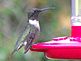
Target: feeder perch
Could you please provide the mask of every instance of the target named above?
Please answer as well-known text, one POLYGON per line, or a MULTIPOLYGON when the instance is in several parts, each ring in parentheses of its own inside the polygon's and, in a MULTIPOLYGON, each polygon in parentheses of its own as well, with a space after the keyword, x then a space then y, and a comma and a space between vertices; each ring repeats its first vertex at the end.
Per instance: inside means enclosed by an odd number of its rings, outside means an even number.
POLYGON ((72 8, 71 6, 72 10, 71 8, 72 12, 71 23, 71 27, 72 31, 71 32, 71 36, 67 37, 68 36, 54 38, 50 41, 49 42, 45 42, 39 43, 32 45, 32 46, 31 50, 34 51, 39 52, 43 52, 47 58, 54 59, 81 59, 81 17, 79 11, 80 13, 79 9, 80 11, 79 2, 81 0, 71 0, 71 2, 72 8))

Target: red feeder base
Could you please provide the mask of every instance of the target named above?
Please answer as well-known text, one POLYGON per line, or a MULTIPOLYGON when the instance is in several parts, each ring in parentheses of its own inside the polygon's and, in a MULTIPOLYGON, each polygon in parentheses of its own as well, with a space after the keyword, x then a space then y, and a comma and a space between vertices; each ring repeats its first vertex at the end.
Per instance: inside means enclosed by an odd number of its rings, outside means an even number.
POLYGON ((51 58, 55 59, 53 58, 60 59, 81 59, 81 43, 77 41, 76 42, 77 38, 71 37, 59 37, 61 38, 57 37, 59 38, 54 38, 53 40, 49 42, 45 42, 36 44, 33 45, 31 49, 32 51, 43 52, 44 52, 44 53, 47 58, 51 58), (70 41, 71 39, 72 41, 70 41), (74 40, 75 41, 73 41, 73 40, 74 40))

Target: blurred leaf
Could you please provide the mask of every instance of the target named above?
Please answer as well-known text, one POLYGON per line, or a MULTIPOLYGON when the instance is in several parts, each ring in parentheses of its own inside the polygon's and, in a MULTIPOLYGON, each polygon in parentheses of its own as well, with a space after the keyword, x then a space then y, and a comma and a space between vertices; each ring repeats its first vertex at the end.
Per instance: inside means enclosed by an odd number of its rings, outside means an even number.
POLYGON ((8 15, 12 14, 12 13, 11 9, 7 8, 2 8, 4 9, 0 9, 0 12, 6 15, 8 15))
POLYGON ((0 47, 0 61, 5 61, 7 56, 8 51, 5 49, 0 47))

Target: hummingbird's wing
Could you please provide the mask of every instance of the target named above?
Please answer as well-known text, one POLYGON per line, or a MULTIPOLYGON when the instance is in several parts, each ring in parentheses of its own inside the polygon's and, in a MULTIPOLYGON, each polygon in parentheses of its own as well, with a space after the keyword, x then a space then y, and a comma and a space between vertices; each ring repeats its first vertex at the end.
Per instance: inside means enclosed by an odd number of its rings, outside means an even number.
POLYGON ((14 50, 13 50, 12 54, 20 49, 23 45, 23 41, 28 34, 30 30, 30 25, 28 24, 26 24, 25 28, 23 30, 20 34, 20 35, 17 40, 15 46, 14 50))
POLYGON ((17 40, 15 46, 16 48, 20 43, 21 42, 25 39, 25 38, 29 32, 30 30, 30 25, 28 24, 26 24, 25 28, 23 30, 17 40))
POLYGON ((14 50, 12 53, 12 54, 16 51, 18 51, 21 47, 25 46, 25 52, 23 53, 26 53, 28 51, 32 44, 33 40, 35 40, 36 36, 38 32, 38 29, 32 25, 28 24, 20 35, 15 45, 15 49, 14 50))

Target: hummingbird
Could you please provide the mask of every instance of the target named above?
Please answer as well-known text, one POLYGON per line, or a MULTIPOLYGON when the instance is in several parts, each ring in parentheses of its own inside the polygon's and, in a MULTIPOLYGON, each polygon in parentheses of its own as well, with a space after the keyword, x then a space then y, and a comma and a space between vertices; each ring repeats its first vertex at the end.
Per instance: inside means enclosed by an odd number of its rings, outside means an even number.
MULTIPOLYGON (((31 47, 33 43, 37 38, 39 36, 40 30, 40 26, 38 18, 40 13, 46 10, 51 9, 51 8, 44 8, 42 9, 34 8, 28 12, 28 24, 27 24, 22 32, 19 37, 17 41, 16 42, 15 47, 12 53, 12 54, 20 49, 24 46, 25 52, 23 53, 27 53, 28 51, 31 47)), ((52 8, 52 9, 53 9, 54 8, 52 8)))

